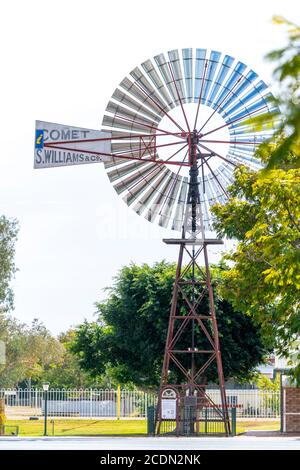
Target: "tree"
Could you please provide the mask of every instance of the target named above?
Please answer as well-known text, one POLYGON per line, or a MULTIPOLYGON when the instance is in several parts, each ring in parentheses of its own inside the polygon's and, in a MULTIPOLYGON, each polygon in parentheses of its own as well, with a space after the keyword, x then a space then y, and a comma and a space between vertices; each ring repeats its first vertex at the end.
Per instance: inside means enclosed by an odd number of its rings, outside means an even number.
POLYGON ((6 358, 5 363, 0 365, 0 388, 7 387, 14 387, 22 385, 28 387, 37 382, 42 376, 45 368, 52 363, 58 363, 63 352, 63 347, 46 329, 41 323, 35 320, 30 327, 7 315, 0 314, 0 339, 6 344, 6 358))
MULTIPOLYGON (((273 75, 278 91, 276 98, 274 102, 277 108, 277 112, 273 115, 272 119, 277 121, 277 129, 269 141, 261 146, 260 153, 264 153, 267 157, 266 161, 267 169, 295 167, 300 168, 300 109, 299 105, 300 95, 300 27, 280 16, 274 16, 272 21, 286 28, 288 33, 288 43, 283 47, 267 54, 266 59, 276 63, 273 75)), ((251 120, 250 121, 259 125, 268 125, 271 117, 267 114, 251 120)))
POLYGON ((70 352, 70 348, 75 332, 71 330, 61 334, 57 339, 47 330, 43 324, 36 319, 30 326, 20 322, 8 315, 0 314, 0 339, 6 346, 6 359, 4 364, 0 363, 0 388, 20 387, 21 388, 41 387, 44 381, 49 381, 52 388, 72 388, 95 387, 100 385, 107 386, 105 378, 96 379, 91 377, 87 372, 81 369, 77 358, 70 352))
POLYGON ((0 388, 7 387, 14 387, 18 382, 23 373, 20 372, 19 361, 22 356, 22 348, 20 342, 20 338, 22 334, 21 325, 14 319, 0 312, 0 340, 5 344, 5 361, 0 364, 0 388))
MULTIPOLYGON (((300 196, 300 119, 299 97, 300 55, 300 32, 299 28, 281 18, 276 17, 276 22, 288 24, 290 39, 287 47, 269 54, 268 59, 280 61, 274 73, 281 91, 278 101, 284 114, 280 128, 274 135, 272 140, 261 145, 258 149, 256 155, 267 166, 267 170, 256 172, 251 171, 245 167, 238 168, 235 172, 235 179, 228 191, 230 200, 224 205, 216 204, 212 209, 215 216, 215 227, 219 235, 237 239, 239 243, 236 250, 224 258, 233 262, 229 271, 224 271, 222 293, 236 308, 248 314, 261 324, 265 338, 276 338, 276 347, 279 354, 289 357, 292 350, 298 351, 298 364, 300 359, 299 348, 300 326, 300 196)), ((299 363, 294 369, 294 375, 300 383, 300 368, 299 363)), ((259 124, 264 123, 263 117, 259 124)))
POLYGON ((32 384, 36 384, 41 378, 44 379, 44 371, 52 365, 60 362, 64 353, 64 346, 55 338, 51 334, 41 322, 36 318, 32 323, 31 327, 24 327, 20 341, 23 353, 20 359, 20 368, 23 364, 23 381, 26 386, 30 388, 32 384))
MULTIPOLYGON (((115 380, 124 384, 133 383, 144 388, 157 387, 159 383, 168 324, 170 304, 175 273, 175 264, 160 262, 151 267, 146 264, 139 266, 135 264, 123 268, 118 275, 106 301, 98 304, 99 321, 90 323, 86 322, 77 328, 72 350, 78 357, 81 367, 95 375, 102 374, 108 369, 115 380)), ((219 326, 224 372, 225 376, 243 380, 250 379, 257 365, 262 362, 267 351, 261 340, 259 327, 254 325, 250 318, 235 310, 229 302, 216 295, 216 310, 219 326)), ((217 370, 212 368, 208 370, 207 381, 217 381, 217 370)), ((196 340, 200 348, 208 341, 196 329, 196 340)), ((172 369, 174 380, 179 380, 178 370, 172 369)), ((217 274, 220 269, 214 269, 214 283, 218 282, 217 274)), ((181 339, 189 345, 187 337, 181 339)))
MULTIPOLYGON (((59 360, 51 363, 44 370, 42 377, 44 381, 48 381, 53 388, 83 388, 99 386, 99 382, 90 376, 85 370, 81 369, 77 357, 71 353, 70 348, 75 335, 75 331, 70 329, 65 333, 59 334, 58 340, 63 348, 63 352, 59 360)), ((100 385, 102 385, 101 381, 100 385)))
POLYGON ((10 282, 16 270, 14 262, 15 246, 18 230, 18 225, 16 220, 12 219, 8 219, 4 216, 0 216, 0 311, 7 311, 13 308, 13 293, 10 287, 10 282))
POLYGON ((215 226, 219 235, 237 239, 239 242, 236 250, 224 258, 234 263, 230 271, 224 271, 222 293, 236 308, 250 315, 262 324, 266 339, 276 337, 278 353, 288 356, 299 338, 300 326, 299 306, 300 302, 300 170, 271 170, 262 179, 259 174, 250 171, 244 167, 236 170, 234 183, 228 191, 230 198, 224 206, 217 205, 212 209, 216 217, 215 226))

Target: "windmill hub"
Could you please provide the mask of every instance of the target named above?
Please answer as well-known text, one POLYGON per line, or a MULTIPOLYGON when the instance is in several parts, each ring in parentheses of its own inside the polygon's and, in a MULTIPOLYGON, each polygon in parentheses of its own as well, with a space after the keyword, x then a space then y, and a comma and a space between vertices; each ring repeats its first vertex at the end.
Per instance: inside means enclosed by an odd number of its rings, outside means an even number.
MULTIPOLYGON (((197 112, 197 102, 183 103, 183 109, 189 124, 190 130, 188 130, 183 115, 181 106, 177 105, 168 112, 169 116, 184 129, 185 132, 177 133, 178 129, 172 121, 168 117, 164 116, 158 126, 170 134, 164 135, 156 130, 157 155, 163 160, 168 159, 175 161, 182 160, 186 157, 186 161, 188 161, 186 154, 187 146, 177 153, 181 141, 188 145, 188 141, 194 136, 197 141, 195 142, 199 148, 199 153, 207 156, 211 154, 211 151, 219 153, 223 155, 227 155, 230 148, 230 134, 225 121, 221 114, 217 112, 211 117, 213 111, 209 106, 202 104, 199 111, 196 126, 194 126, 197 112), (210 134, 206 137, 205 133, 215 129, 219 129, 210 134), (174 157, 169 158, 171 153, 176 153, 174 157), (211 148, 207 151, 203 146, 211 148)), ((222 160, 216 157, 209 160, 209 165, 215 173, 222 164, 222 160)), ((203 166, 203 176, 211 177, 211 171, 206 163, 203 166)), ((188 167, 182 167, 180 171, 180 176, 188 177, 188 167)), ((168 169, 176 175, 178 170, 174 165, 168 169)), ((199 177, 202 178, 202 170, 199 177)))

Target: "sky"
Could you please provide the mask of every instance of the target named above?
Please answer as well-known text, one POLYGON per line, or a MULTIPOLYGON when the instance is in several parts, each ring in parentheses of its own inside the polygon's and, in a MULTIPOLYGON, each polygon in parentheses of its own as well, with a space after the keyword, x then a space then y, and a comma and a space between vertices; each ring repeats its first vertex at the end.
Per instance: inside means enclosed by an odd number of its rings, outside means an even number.
MULTIPOLYGON (((299 8, 296 0, 253 0, 247 3, 235 0, 209 2, 188 0, 183 1, 171 0, 145 2, 133 0, 104 2, 99 0, 10 1, 1 3, 0 28, 1 52, 1 95, 0 214, 18 219, 20 227, 15 259, 18 269, 13 284, 15 295, 15 309, 12 315, 29 324, 34 318, 39 318, 53 334, 57 334, 84 321, 95 319, 95 302, 106 298, 105 287, 110 286, 119 269, 130 262, 151 263, 162 260, 176 261, 178 249, 163 244, 161 238, 174 237, 173 233, 148 222, 128 208, 116 194, 101 163, 97 164, 37 170, 33 169, 33 149, 35 119, 100 130, 105 108, 116 86, 135 66, 161 52, 177 48, 194 47, 213 49, 224 52, 242 61, 255 70, 263 80, 272 86, 272 66, 263 59, 265 54, 285 43, 285 31, 271 22, 272 15, 281 15, 299 24, 299 8)), ((211 259, 217 262, 221 253, 212 250, 211 259)), ((225 243, 226 250, 230 243, 225 243)))

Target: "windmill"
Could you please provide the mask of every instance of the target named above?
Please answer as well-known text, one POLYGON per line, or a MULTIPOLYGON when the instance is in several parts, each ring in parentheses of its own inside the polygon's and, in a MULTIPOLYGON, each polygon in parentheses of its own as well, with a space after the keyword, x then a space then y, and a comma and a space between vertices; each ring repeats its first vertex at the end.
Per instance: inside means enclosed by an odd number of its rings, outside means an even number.
POLYGON ((160 54, 136 67, 119 84, 108 103, 103 119, 101 131, 37 121, 35 141, 35 168, 43 168, 102 162, 115 191, 137 214, 154 223, 178 233, 178 237, 162 240, 167 244, 178 245, 179 253, 170 312, 159 394, 156 433, 163 434, 166 422, 178 434, 199 434, 204 410, 211 409, 211 421, 221 423, 225 434, 229 435, 230 427, 222 364, 221 351, 209 263, 209 246, 223 244, 213 234, 211 207, 215 202, 224 203, 228 197, 226 188, 233 182, 233 171, 240 165, 246 165, 254 170, 261 168, 261 163, 255 156, 255 147, 272 135, 274 106, 267 86, 254 71, 241 62, 228 55, 204 49, 185 48, 160 54), (213 366, 217 371, 220 399, 217 404, 207 393, 206 371, 213 366), (258 130, 249 119, 266 113, 270 115, 269 125, 264 125, 258 130), (204 338, 204 347, 199 348, 199 337, 204 338))

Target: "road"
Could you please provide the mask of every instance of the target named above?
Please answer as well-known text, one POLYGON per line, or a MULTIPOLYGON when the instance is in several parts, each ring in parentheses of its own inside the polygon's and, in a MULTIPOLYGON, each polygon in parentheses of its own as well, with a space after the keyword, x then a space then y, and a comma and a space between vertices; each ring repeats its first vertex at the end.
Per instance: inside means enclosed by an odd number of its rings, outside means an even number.
POLYGON ((256 450, 300 450, 300 437, 266 437, 244 436, 239 436, 235 437, 223 438, 213 437, 189 438, 157 437, 49 437, 42 438, 24 437, 0 437, 0 450, 125 450, 178 450, 256 450))

